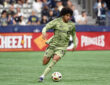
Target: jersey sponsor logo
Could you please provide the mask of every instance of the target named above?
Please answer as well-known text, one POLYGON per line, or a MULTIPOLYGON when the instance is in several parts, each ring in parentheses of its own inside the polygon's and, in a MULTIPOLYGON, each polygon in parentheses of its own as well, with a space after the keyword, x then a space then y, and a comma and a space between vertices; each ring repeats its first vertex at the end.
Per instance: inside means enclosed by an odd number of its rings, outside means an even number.
POLYGON ((71 26, 68 27, 70 31, 72 28, 72 26, 71 26))
POLYGON ((63 28, 63 26, 61 25, 58 27, 63 28))
POLYGON ((103 35, 95 37, 82 36, 81 37, 81 47, 92 45, 94 45, 104 47, 105 45, 105 40, 104 42, 105 36, 103 35))
POLYGON ((31 44, 32 36, 22 35, 24 36, 0 36, 0 48, 31 48, 31 44))

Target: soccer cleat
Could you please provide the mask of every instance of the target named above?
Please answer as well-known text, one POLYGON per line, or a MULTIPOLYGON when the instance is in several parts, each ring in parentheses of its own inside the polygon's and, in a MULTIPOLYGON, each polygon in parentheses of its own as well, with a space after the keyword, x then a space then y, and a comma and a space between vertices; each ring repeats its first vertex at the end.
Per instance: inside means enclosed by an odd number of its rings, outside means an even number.
POLYGON ((39 82, 43 82, 44 78, 42 77, 40 77, 38 81, 39 82))

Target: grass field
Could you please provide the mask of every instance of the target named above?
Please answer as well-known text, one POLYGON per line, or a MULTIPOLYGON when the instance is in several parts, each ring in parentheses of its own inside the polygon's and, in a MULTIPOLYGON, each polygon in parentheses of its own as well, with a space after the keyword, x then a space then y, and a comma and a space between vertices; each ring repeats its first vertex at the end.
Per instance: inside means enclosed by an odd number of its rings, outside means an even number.
POLYGON ((110 85, 110 51, 77 51, 75 52, 67 52, 65 56, 57 63, 49 74, 42 83, 37 82, 38 78, 46 67, 47 66, 42 66, 42 57, 44 52, 0 52, 0 85, 110 85), (51 79, 51 74, 56 71, 57 71, 61 72, 63 77, 61 81, 59 82, 53 82, 51 79))

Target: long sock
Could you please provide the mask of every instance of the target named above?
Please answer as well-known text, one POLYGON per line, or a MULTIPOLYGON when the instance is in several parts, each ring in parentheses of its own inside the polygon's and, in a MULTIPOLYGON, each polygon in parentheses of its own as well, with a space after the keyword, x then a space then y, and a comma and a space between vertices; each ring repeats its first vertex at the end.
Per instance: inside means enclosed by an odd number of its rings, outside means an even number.
POLYGON ((44 71, 42 75, 42 77, 44 77, 49 73, 52 68, 56 63, 56 60, 52 60, 51 62, 44 71))

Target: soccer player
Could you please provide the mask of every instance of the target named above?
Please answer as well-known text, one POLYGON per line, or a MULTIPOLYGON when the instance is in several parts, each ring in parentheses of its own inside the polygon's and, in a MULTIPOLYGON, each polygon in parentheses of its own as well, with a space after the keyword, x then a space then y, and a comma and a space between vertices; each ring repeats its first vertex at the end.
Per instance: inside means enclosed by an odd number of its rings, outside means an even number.
POLYGON ((43 37, 43 39, 47 39, 47 36, 46 31, 50 29, 53 29, 54 31, 54 36, 46 42, 49 45, 44 54, 43 61, 43 65, 49 64, 48 63, 52 57, 52 60, 44 71, 42 75, 40 76, 39 81, 40 82, 42 82, 43 81, 45 76, 49 73, 52 68, 64 55, 68 46, 70 35, 72 35, 73 36, 74 46, 75 44, 74 49, 76 48, 76 37, 75 28, 75 24, 71 21, 70 21, 73 14, 73 11, 69 8, 64 8, 61 10, 60 17, 55 19, 50 22, 44 27, 42 31, 43 37))

